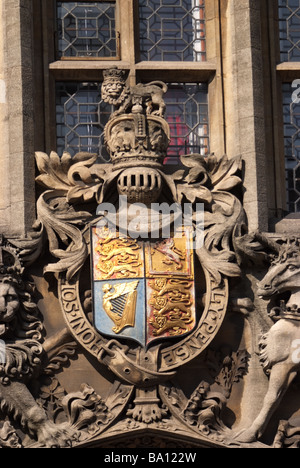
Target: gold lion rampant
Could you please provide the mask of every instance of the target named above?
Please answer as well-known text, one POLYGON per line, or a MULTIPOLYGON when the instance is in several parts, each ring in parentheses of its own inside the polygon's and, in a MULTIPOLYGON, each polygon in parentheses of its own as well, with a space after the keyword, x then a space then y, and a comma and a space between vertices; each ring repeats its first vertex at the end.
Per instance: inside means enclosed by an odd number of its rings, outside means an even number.
POLYGON ((103 295, 103 308, 115 325, 111 330, 118 335, 125 327, 135 327, 135 321, 137 297, 137 289, 140 281, 134 281, 136 282, 116 284, 113 287, 110 283, 103 286, 104 297, 103 295))

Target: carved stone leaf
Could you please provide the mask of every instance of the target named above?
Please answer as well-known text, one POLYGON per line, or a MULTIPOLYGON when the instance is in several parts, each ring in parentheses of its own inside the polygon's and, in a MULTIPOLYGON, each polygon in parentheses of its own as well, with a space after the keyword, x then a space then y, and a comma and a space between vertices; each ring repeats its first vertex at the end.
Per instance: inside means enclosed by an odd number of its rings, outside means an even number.
POLYGON ((228 191, 240 184, 242 181, 240 177, 235 174, 242 169, 242 160, 240 156, 230 159, 225 155, 219 161, 215 156, 211 156, 208 160, 208 168, 210 175, 211 181, 215 191, 228 191))
POLYGON ((55 192, 45 192, 40 198, 37 204, 39 218, 43 224, 47 232, 50 251, 55 257, 59 259, 58 263, 48 265, 43 271, 57 273, 67 271, 67 277, 69 281, 78 271, 82 266, 88 255, 88 248, 83 238, 81 231, 77 225, 81 225, 91 217, 91 214, 86 212, 77 212, 66 202, 65 198, 53 198, 55 192), (64 251, 59 240, 69 247, 64 251))
POLYGON ((216 382, 223 388, 225 392, 228 392, 228 398, 232 390, 234 383, 239 383, 248 372, 248 365, 250 356, 246 350, 241 350, 237 352, 233 352, 229 355, 224 358, 222 363, 222 367, 217 377, 216 378, 216 382))
POLYGON ((36 159, 37 165, 41 175, 37 177, 36 181, 47 188, 50 188, 60 190, 66 190, 70 188, 70 183, 68 177, 68 171, 73 163, 72 159, 70 154, 65 152, 61 158, 59 158, 58 154, 52 151, 49 157, 46 153, 40 152, 36 152, 36 159))
POLYGON ((68 193, 67 199, 69 203, 73 203, 81 201, 85 202, 89 202, 93 200, 98 188, 95 186, 88 189, 86 187, 76 186, 75 187, 71 189, 68 193))
POLYGON ((177 189, 176 182, 181 181, 181 183, 183 179, 185 174, 185 170, 180 170, 175 172, 175 173, 171 175, 169 174, 165 174, 164 172, 160 171, 159 172, 163 178, 167 183, 168 186, 171 191, 174 201, 178 202, 177 197, 177 189))
POLYGON ((205 185, 208 179, 208 177, 205 159, 200 155, 196 154, 192 154, 187 156, 181 156, 181 162, 189 171, 183 170, 177 171, 172 177, 164 176, 168 183, 172 191, 174 197, 180 205, 183 201, 185 197, 189 203, 193 204, 197 202, 211 203, 212 197, 210 190, 205 185))
POLYGON ((239 264, 242 264, 243 261, 251 261, 255 264, 262 265, 269 260, 270 255, 265 251, 267 246, 261 239, 262 236, 257 233, 253 232, 242 236, 234 236, 233 241, 235 250, 237 254, 239 264))
POLYGON ((222 275, 229 277, 238 277, 241 272, 240 268, 238 264, 234 263, 236 258, 234 253, 225 251, 218 253, 213 253, 208 251, 204 248, 197 250, 197 254, 200 261, 203 266, 213 277, 215 282, 219 285, 222 281, 222 275))
POLYGON ((181 156, 181 160, 182 164, 190 169, 184 181, 189 184, 201 183, 203 186, 207 182, 208 178, 206 161, 204 157, 198 154, 192 154, 185 156, 181 156))
POLYGON ((65 152, 61 158, 53 151, 50 156, 39 151, 36 155, 37 166, 41 174, 37 177, 36 181, 48 189, 63 191, 67 192, 67 200, 71 203, 82 201, 88 202, 94 199, 95 195, 102 186, 105 178, 105 169, 98 174, 93 173, 90 168, 96 162, 97 154, 83 153, 78 153, 72 158, 70 154, 65 152))
POLYGON ((212 275, 217 283, 220 284, 223 275, 230 277, 234 277, 239 276, 241 272, 237 261, 237 257, 234 248, 234 236, 239 234, 245 222, 245 215, 241 204, 235 196, 226 192, 215 192, 213 195, 214 206, 213 204, 213 213, 205 212, 204 224, 205 228, 204 237, 204 243, 203 247, 197 251, 198 256, 203 265, 212 275))
POLYGON ((223 432, 227 430, 221 418, 222 411, 226 406, 226 399, 220 392, 212 392, 208 383, 203 380, 193 393, 189 399, 185 395, 182 391, 174 385, 168 384, 164 387, 160 387, 160 393, 162 400, 166 406, 175 417, 180 420, 191 429, 197 433, 223 438, 223 432))
POLYGON ((241 204, 238 199, 231 194, 224 192, 214 193, 213 196, 214 204, 212 213, 206 212, 205 215, 204 224, 206 229, 205 238, 205 245, 208 250, 213 251, 218 251, 221 249, 231 250, 232 246, 232 236, 237 225, 243 225, 245 222, 245 215, 241 204))
POLYGON ((102 399, 89 385, 83 384, 80 392, 67 395, 62 401, 62 406, 69 419, 70 425, 79 430, 96 422, 105 422, 109 417, 110 419, 109 411, 102 399))
POLYGON ((198 184, 191 185, 185 184, 186 185, 181 184, 177 186, 177 197, 178 203, 182 203, 184 197, 191 203, 193 204, 197 202, 200 203, 212 203, 212 194, 210 190, 201 184, 198 184))
POLYGON ((54 374, 58 371, 66 364, 70 361, 71 358, 75 356, 77 347, 77 342, 74 341, 66 344, 61 347, 57 352, 55 356, 51 358, 47 366, 44 370, 44 374, 46 375, 50 375, 54 374))
POLYGON ((96 174, 91 169, 97 158, 97 155, 92 155, 88 153, 78 153, 74 158, 75 164, 68 170, 68 178, 70 182, 74 187, 69 190, 67 196, 68 202, 73 203, 78 201, 89 202, 93 200, 98 191, 102 188, 103 182, 106 178, 106 172, 104 168, 96 174))
POLYGON ((122 170, 111 171, 111 165, 107 165, 107 170, 105 170, 105 174, 103 177, 103 184, 97 187, 96 198, 97 203, 100 204, 103 202, 106 194, 110 189, 114 182, 115 184, 116 182, 118 177, 122 171, 122 170))

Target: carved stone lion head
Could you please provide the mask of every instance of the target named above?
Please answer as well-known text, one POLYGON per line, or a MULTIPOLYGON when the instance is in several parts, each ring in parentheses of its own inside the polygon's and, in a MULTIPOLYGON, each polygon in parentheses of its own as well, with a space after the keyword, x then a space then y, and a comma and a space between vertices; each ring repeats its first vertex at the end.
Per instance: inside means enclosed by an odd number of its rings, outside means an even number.
POLYGON ((4 334, 6 327, 10 323, 14 320, 16 316, 20 306, 20 302, 18 293, 16 288, 16 284, 12 277, 9 276, 2 279, 0 283, 0 335, 4 334))
POLYGON ((33 339, 39 341, 41 340, 43 328, 38 308, 35 302, 33 302, 30 291, 31 286, 29 283, 25 283, 11 276, 7 276, 0 279, 0 338, 4 338, 7 339, 7 335, 9 335, 9 339, 15 338, 16 339, 33 339))
POLYGON ((39 317, 39 310, 32 298, 33 289, 32 284, 23 280, 23 268, 17 250, 7 243, 0 244, 0 338, 10 341, 17 338, 26 339, 32 339, 40 341, 42 336, 42 323, 39 317))
POLYGON ((121 105, 125 100, 129 94, 129 90, 126 85, 125 78, 125 72, 116 68, 112 68, 104 71, 104 80, 102 86, 102 97, 103 101, 107 103, 112 105, 117 106, 121 105))
POLYGON ((0 279, 0 338, 5 344, 5 349, 1 350, 0 363, 0 382, 4 385, 9 385, 11 379, 24 381, 32 377, 41 364, 41 356, 44 352, 41 344, 43 335, 43 325, 40 317, 40 313, 36 303, 32 300, 30 291, 31 285, 23 282, 20 278, 15 278, 11 275, 0 279))

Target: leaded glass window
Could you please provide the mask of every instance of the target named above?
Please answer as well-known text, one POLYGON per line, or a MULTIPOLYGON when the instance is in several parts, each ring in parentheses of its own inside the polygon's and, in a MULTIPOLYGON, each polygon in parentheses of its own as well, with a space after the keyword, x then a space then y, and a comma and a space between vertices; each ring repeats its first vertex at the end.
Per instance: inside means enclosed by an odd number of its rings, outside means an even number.
POLYGON ((202 61, 206 60, 205 34, 205 7, 204 0, 140 0, 140 43, 141 59, 147 61, 202 61))
POLYGON ((175 163, 180 155, 195 153, 201 154, 204 156, 208 154, 209 150, 208 102, 208 88, 207 84, 169 84, 169 90, 165 97, 165 101, 167 106, 166 119, 170 125, 171 135, 171 141, 168 152, 167 163, 175 163))
MULTIPOLYGON (((97 76, 94 60, 84 63, 88 59, 120 60, 136 70, 137 81, 152 81, 160 78, 159 69, 163 74, 163 63, 155 64, 153 61, 182 61, 189 71, 189 62, 206 61, 205 0, 135 0, 135 5, 139 6, 140 20, 125 8, 125 2, 121 0, 94 1, 82 0, 81 2, 55 1, 57 11, 59 60, 51 65, 57 74, 56 83, 56 134, 57 150, 60 155, 67 150, 72 156, 81 151, 98 153, 104 162, 110 160, 104 145, 104 128, 114 109, 101 101, 101 84, 95 81, 101 80, 103 66, 97 76), (144 62, 152 61, 148 77, 138 76, 139 58, 144 62), (63 59, 81 59, 65 64, 63 59), (116 21, 120 30, 120 35, 116 31, 116 21), (141 56, 137 56, 140 48, 141 56), (118 37, 122 46, 119 47, 118 37), (74 78, 73 70, 77 71, 74 78), (132 48, 128 49, 130 43, 132 48)), ((190 78, 192 83, 180 83, 187 78, 182 71, 179 77, 176 69, 169 72, 167 78, 169 90, 165 98, 167 107, 166 118, 169 123, 172 137, 165 164, 178 164, 180 155, 198 153, 206 156, 209 152, 208 83, 201 83, 208 78, 193 68, 190 78)))
MULTIPOLYGON (((72 156, 81 151, 99 154, 104 163, 109 157, 104 145, 103 136, 104 128, 114 108, 101 100, 101 83, 89 83, 59 82, 56 86, 56 95, 57 149, 59 154, 68 151, 72 156)), ((207 84, 170 84, 165 99, 167 106, 166 118, 169 123, 172 137, 165 164, 174 164, 178 163, 180 155, 199 153, 205 156, 209 150, 207 84)))
POLYGON ((293 212, 300 212, 300 99, 293 99, 293 89, 291 84, 283 84, 283 99, 284 121, 285 162, 288 204, 288 211, 293 212))
POLYGON ((58 52, 59 58, 89 57, 96 58, 116 58, 118 51, 115 12, 115 2, 106 1, 104 2, 57 2, 58 40, 58 52))
POLYGON ((296 61, 300 61, 300 0, 279 0, 279 15, 280 37, 281 62, 296 61))
POLYGON ((101 100, 101 83, 90 83, 58 82, 56 85, 56 112, 57 144, 57 150, 60 155, 66 150, 73 156, 79 152, 83 152, 98 153, 104 162, 108 160, 108 154, 105 148, 103 137, 104 128, 113 110, 111 106, 105 103, 101 100))

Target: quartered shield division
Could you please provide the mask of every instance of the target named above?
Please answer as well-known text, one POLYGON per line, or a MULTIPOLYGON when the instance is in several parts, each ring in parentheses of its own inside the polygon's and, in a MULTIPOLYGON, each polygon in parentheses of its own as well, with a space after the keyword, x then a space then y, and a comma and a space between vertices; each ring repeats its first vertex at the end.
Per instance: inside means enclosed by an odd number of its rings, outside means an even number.
POLYGON ((92 263, 94 318, 96 328, 99 332, 112 337, 126 338, 134 340, 146 347, 155 340, 184 336, 192 331, 196 325, 195 291, 194 272, 194 254, 192 246, 192 233, 190 229, 185 229, 168 239, 146 242, 125 237, 102 226, 94 225, 92 229, 92 263))

